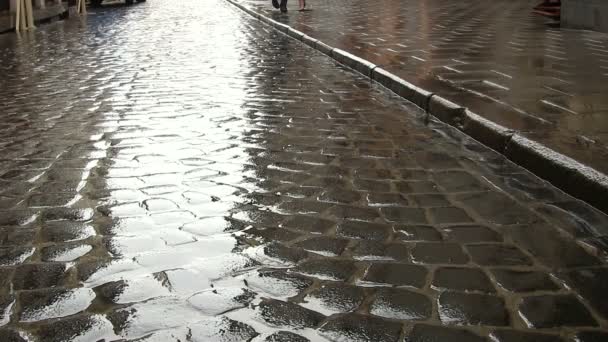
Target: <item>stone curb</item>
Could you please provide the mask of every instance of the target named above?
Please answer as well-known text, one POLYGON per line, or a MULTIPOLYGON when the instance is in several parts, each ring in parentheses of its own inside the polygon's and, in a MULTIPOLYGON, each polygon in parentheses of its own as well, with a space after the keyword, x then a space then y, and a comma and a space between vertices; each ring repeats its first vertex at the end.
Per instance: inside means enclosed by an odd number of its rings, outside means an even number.
POLYGON ((232 0, 225 0, 247 13, 315 49, 325 54, 382 85, 401 97, 415 104, 428 114, 456 128, 485 145, 502 154, 516 164, 521 166, 569 194, 587 202, 608 214, 608 195, 608 176, 580 163, 537 142, 524 137, 512 130, 484 118, 450 101, 414 85, 385 70, 369 61, 337 48, 332 47, 289 26, 278 22, 232 0))
POLYGON ((429 102, 433 94, 425 90, 415 86, 393 74, 379 67, 377 67, 372 70, 372 79, 381 84, 403 98, 407 99, 426 111, 429 109, 429 102))
POLYGON ((372 72, 376 67, 376 65, 366 60, 351 54, 343 50, 335 48, 331 52, 331 57, 343 64, 348 66, 353 69, 365 75, 370 78, 372 77, 372 72))
POLYGON ((504 155, 506 147, 514 133, 514 131, 497 124, 478 115, 468 110, 465 110, 464 119, 461 130, 470 136, 487 146, 504 155))
POLYGON ((505 151, 505 155, 512 161, 551 183, 571 195, 584 200, 590 204, 603 211, 608 213, 608 177, 592 168, 588 167, 535 141, 529 139, 516 133, 512 137, 507 144, 505 151))

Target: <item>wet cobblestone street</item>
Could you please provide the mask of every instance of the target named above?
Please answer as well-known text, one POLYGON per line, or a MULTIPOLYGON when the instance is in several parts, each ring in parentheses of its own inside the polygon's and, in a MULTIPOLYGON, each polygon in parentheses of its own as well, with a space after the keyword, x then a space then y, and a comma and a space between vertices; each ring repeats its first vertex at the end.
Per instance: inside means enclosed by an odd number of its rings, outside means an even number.
POLYGON ((332 46, 362 57, 412 83, 468 108, 478 114, 526 136, 604 173, 608 173, 608 90, 605 85, 608 78, 608 34, 589 31, 560 28, 558 23, 532 13, 532 8, 542 1, 532 0, 455 1, 443 0, 380 0, 376 1, 356 0, 310 0, 311 11, 296 13, 297 1, 289 1, 291 13, 283 15, 272 9, 267 0, 236 0, 332 46))
POLYGON ((46 25, 27 35, 0 35, 0 341, 246 341, 263 342, 342 341, 473 342, 596 342, 608 340, 608 217, 543 182, 491 150, 439 122, 426 122, 420 109, 312 49, 259 23, 223 0, 149 1, 138 6, 95 9, 84 23, 74 20, 46 25))

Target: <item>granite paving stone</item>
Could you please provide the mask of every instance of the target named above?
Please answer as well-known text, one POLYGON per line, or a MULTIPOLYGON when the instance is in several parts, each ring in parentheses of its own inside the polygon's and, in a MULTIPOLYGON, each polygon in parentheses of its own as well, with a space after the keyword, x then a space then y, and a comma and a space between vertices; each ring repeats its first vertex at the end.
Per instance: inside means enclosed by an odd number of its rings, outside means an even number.
POLYGON ((423 320, 429 318, 432 312, 432 305, 430 299, 424 295, 412 291, 397 289, 379 289, 376 293, 373 303, 371 305, 370 312, 374 315, 393 319, 410 320, 423 320))
POLYGON ((583 331, 576 334, 576 340, 582 342, 597 342, 606 340, 607 337, 608 339, 608 333, 600 331, 583 331))
POLYGON ((527 323, 529 327, 540 328, 546 328, 560 326, 570 326, 575 327, 580 326, 584 327, 597 326, 597 321, 593 318, 588 310, 575 296, 569 295, 543 295, 539 296, 530 296, 523 299, 519 309, 521 315, 527 323))
POLYGON ((309 251, 319 252, 325 254, 340 255, 349 243, 348 239, 337 238, 325 236, 321 236, 317 237, 313 237, 297 242, 295 245, 309 251))
POLYGON ((347 314, 349 315, 340 316, 330 319, 321 327, 321 333, 335 340, 364 341, 393 342, 397 341, 400 335, 401 328, 401 324, 393 321, 389 321, 374 317, 359 315, 361 314, 347 314))
POLYGON ((473 220, 465 211, 459 208, 453 207, 439 207, 433 208, 426 209, 431 219, 431 222, 435 224, 444 224, 463 223, 472 222, 473 220))
POLYGON ((608 288, 608 269, 604 268, 599 268, 595 269, 588 269, 574 270, 562 273, 557 276, 565 280, 568 285, 576 290, 582 297, 586 299, 588 303, 604 317, 608 317, 608 303, 603 299, 602 294, 605 293, 608 288))
POLYGON ((480 265, 488 266, 491 265, 532 265, 532 260, 515 246, 502 244, 480 244, 478 245, 468 245, 466 248, 474 262, 480 265))
POLYGON ((406 241, 422 241, 433 242, 442 240, 442 236, 439 231, 434 228, 430 226, 415 226, 417 225, 409 226, 411 225, 403 226, 398 225, 394 227, 395 234, 395 238, 406 241))
POLYGON ((463 251, 460 245, 453 243, 434 243, 418 242, 412 251, 412 257, 415 263, 444 264, 466 264, 469 260, 468 256, 463 251))
POLYGON ((304 261, 298 264, 294 271, 303 274, 322 279, 326 279, 340 281, 344 281, 350 278, 356 270, 355 264, 349 260, 334 260, 327 258, 322 259, 316 259, 304 261))
POLYGON ((481 269, 475 268, 453 267, 443 267, 436 270, 432 282, 432 286, 436 288, 457 291, 478 291, 488 293, 492 293, 496 292, 489 278, 481 269))
POLYGON ((437 341, 451 341, 474 342, 481 342, 488 341, 487 339, 476 334, 470 331, 458 328, 454 328, 421 324, 416 324, 407 336, 407 340, 414 342, 437 341))
POLYGON ((419 288, 423 286, 426 280, 427 273, 428 273, 427 269, 421 266, 398 263, 387 263, 375 262, 370 265, 362 279, 364 281, 379 284, 386 284, 402 286, 409 286, 419 288))
POLYGON ((363 222, 351 221, 346 221, 339 224, 337 228, 336 234, 343 237, 368 240, 381 241, 385 240, 389 237, 391 226, 387 225, 363 222))
POLYGON ((59 286, 65 282, 67 277, 65 264, 59 263, 39 263, 35 264, 24 264, 17 267, 14 272, 12 282, 14 290, 29 290, 59 286))
POLYGON ((281 331, 274 333, 266 338, 264 341, 267 342, 309 342, 310 340, 304 337, 294 333, 287 331, 281 331))
POLYGON ((266 322, 273 325, 282 326, 288 326, 297 328, 316 327, 319 323, 323 321, 325 317, 321 313, 306 309, 296 304, 274 300, 265 300, 260 305, 260 314, 266 322))
POLYGON ((365 300, 366 296, 363 288, 346 284, 332 283, 325 283, 318 288, 310 292, 304 299, 307 303, 305 306, 315 310, 324 312, 328 314, 351 312, 355 311, 363 302, 365 300))
POLYGON ((491 271, 498 285, 509 291, 516 292, 550 291, 555 291, 560 288, 551 280, 550 276, 546 273, 538 271, 523 271, 504 269, 496 269, 491 271))
POLYGON ((462 243, 470 243, 493 242, 501 242, 502 238, 500 234, 493 230, 489 228, 481 226, 469 225, 465 225, 461 226, 452 226, 441 229, 447 236, 448 240, 453 240, 462 243))
POLYGON ((534 225, 527 227, 514 227, 510 232, 515 242, 535 256, 539 261, 549 267, 556 268, 587 266, 599 265, 599 261, 585 250, 573 240, 565 238, 558 234, 550 227, 546 225, 534 225))
POLYGON ((443 292, 439 297, 439 315, 442 322, 446 324, 467 325, 476 325, 505 326, 509 325, 509 315, 505 307, 504 301, 499 297, 493 295, 477 294, 468 294, 452 292, 443 292))

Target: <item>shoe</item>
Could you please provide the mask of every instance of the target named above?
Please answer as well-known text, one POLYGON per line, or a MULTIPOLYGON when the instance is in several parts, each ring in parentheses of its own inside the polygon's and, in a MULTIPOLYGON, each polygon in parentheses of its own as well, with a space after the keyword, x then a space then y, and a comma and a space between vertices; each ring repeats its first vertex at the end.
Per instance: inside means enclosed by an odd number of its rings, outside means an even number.
POLYGON ((280 6, 278 0, 272 0, 272 4, 274 8, 279 9, 280 6))
POLYGON ((286 13, 287 12, 287 8, 286 6, 282 6, 281 5, 280 10, 282 13, 286 13))

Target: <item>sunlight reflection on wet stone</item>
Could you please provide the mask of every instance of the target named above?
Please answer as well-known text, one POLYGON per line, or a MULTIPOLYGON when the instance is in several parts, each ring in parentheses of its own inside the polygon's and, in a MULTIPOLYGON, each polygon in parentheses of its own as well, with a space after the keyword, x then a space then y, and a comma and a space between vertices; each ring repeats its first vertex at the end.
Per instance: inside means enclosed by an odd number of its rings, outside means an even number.
MULTIPOLYGON (((0 208, 0 335, 31 334, 31 341, 249 341, 253 342, 348 341, 459 341, 458 336, 488 338, 498 324, 516 332, 530 330, 515 312, 522 311, 526 318, 553 327, 550 333, 572 337, 580 327, 559 330, 556 316, 520 303, 555 303, 554 295, 572 295, 566 304, 590 315, 604 328, 605 318, 587 306, 586 298, 597 298, 597 289, 587 274, 602 278, 605 258, 578 245, 591 235, 553 238, 532 244, 526 236, 558 236, 559 221, 533 231, 509 223, 542 222, 545 216, 536 211, 553 189, 456 132, 434 122, 423 125, 421 111, 296 41, 269 29, 219 0, 151 0, 133 7, 115 6, 91 10, 85 24, 75 20, 40 27, 29 36, 0 36, 0 68, 6 75, 7 91, 0 94, 0 153, 0 202, 11 206, 0 208), (503 178, 516 176, 526 182, 513 197, 503 178), (578 260, 594 268, 583 276, 568 267, 578 260), (466 324, 472 332, 442 325, 466 324), (65 208, 65 198, 79 195, 79 199, 65 208), (559 246, 566 246, 569 252, 558 258, 559 246), (563 285, 562 278, 579 293, 563 285)), ((573 208, 586 220, 593 212, 559 202, 558 207, 573 208)), ((595 214, 589 226, 598 227, 608 221, 595 214)))
POLYGON ((20 321, 25 322, 34 322, 54 318, 66 317, 85 310, 91 303, 95 297, 93 290, 84 288, 69 290, 47 290, 23 293, 20 296, 20 302, 22 306, 20 317, 20 321))

